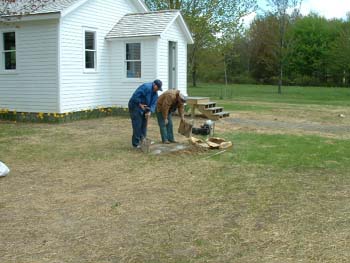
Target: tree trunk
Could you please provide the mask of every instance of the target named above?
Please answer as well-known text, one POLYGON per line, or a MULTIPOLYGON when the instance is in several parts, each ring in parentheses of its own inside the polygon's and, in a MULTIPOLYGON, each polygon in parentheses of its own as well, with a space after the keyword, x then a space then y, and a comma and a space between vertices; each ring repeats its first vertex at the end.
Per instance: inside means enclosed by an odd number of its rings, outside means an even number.
POLYGON ((191 53, 192 53, 189 60, 190 64, 190 68, 192 75, 192 86, 195 87, 196 87, 197 70, 197 65, 196 54, 195 50, 196 52, 196 47, 194 44, 194 48, 193 48, 191 53))
POLYGON ((179 0, 176 1, 175 9, 180 10, 181 8, 181 1, 179 0))
POLYGON ((196 69, 193 69, 192 72, 192 86, 195 87, 196 87, 196 69))
POLYGON ((225 55, 224 57, 224 69, 225 83, 226 87, 228 83, 227 76, 227 68, 225 59, 225 55))
POLYGON ((280 70, 278 86, 278 94, 281 94, 282 92, 282 87, 283 69, 283 49, 284 45, 285 29, 285 14, 282 14, 284 15, 280 18, 279 27, 280 32, 279 54, 279 66, 280 70))
POLYGON ((179 0, 173 1, 175 0, 169 0, 168 3, 169 10, 170 9, 175 9, 179 10, 181 7, 181 1, 179 0))
POLYGON ((282 85, 283 71, 283 67, 284 66, 280 65, 280 72, 278 86, 278 94, 282 94, 282 88, 281 90, 282 85))

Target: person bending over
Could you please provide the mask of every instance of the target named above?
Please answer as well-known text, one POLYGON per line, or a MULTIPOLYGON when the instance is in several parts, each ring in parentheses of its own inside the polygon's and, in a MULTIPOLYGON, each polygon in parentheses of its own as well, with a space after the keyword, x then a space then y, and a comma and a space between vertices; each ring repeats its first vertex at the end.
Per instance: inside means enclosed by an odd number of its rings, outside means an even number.
POLYGON ((136 148, 140 148, 140 145, 143 138, 146 138, 147 132, 147 121, 150 116, 151 112, 155 112, 156 105, 158 97, 158 91, 162 91, 162 82, 157 79, 152 82, 143 84, 136 89, 129 101, 128 106, 131 119, 133 132, 132 137, 132 146, 136 148))
POLYGON ((179 90, 168 90, 159 96, 157 104, 156 113, 160 130, 161 138, 162 142, 166 144, 172 143, 176 142, 174 138, 172 118, 172 115, 177 109, 180 116, 181 120, 184 120, 184 109, 185 97, 181 94, 179 90))

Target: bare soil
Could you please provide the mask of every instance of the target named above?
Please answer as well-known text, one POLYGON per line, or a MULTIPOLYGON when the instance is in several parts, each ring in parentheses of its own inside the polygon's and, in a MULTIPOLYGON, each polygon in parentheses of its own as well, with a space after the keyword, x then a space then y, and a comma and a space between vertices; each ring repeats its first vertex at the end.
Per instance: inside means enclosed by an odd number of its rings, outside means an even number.
MULTIPOLYGON (((230 114, 230 118, 225 118, 220 121, 224 128, 228 128, 230 127, 235 130, 247 130, 268 133, 307 134, 312 134, 326 137, 330 137, 342 139, 350 139, 350 110, 348 107, 332 106, 306 105, 282 104, 276 107, 276 103, 254 103, 254 105, 268 106, 275 107, 270 111, 263 111, 259 112, 251 111, 246 111, 233 112, 230 114)), ((245 104, 250 104, 250 102, 245 102, 245 104)))

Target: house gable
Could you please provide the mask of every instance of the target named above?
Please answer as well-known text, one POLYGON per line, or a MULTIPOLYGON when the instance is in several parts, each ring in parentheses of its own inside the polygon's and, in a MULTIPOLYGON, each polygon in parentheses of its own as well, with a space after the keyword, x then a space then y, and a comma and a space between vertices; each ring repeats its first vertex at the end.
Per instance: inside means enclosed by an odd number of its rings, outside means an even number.
POLYGON ((166 34, 166 33, 173 24, 177 22, 180 27, 182 32, 186 39, 188 44, 193 44, 194 42, 194 41, 191 34, 189 29, 185 21, 180 13, 181 12, 179 12, 168 25, 167 27, 162 34, 162 35, 166 34))
POLYGON ((107 35, 106 38, 111 40, 112 39, 124 38, 145 37, 156 37, 154 36, 162 37, 176 20, 180 26, 183 33, 187 40, 188 44, 193 44, 193 39, 189 30, 181 14, 178 10, 164 10, 155 12, 139 13, 127 14, 121 19, 117 23, 107 35))

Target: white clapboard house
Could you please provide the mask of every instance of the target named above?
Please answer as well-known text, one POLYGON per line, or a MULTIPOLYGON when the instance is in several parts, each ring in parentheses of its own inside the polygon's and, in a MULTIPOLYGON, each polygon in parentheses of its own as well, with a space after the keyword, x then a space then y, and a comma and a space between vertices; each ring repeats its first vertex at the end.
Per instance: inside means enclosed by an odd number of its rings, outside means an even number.
POLYGON ((187 73, 187 45, 194 43, 189 30, 179 10, 151 12, 142 0, 57 0, 31 14, 19 17, 8 17, 5 22, 0 22, 0 108, 20 112, 65 113, 100 107, 122 106, 126 107, 129 99, 135 89, 141 84, 158 78, 163 81, 163 90, 178 89, 187 95, 186 77, 187 73))

